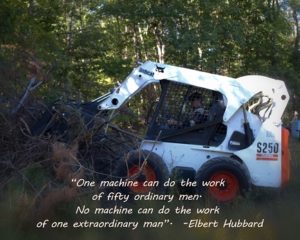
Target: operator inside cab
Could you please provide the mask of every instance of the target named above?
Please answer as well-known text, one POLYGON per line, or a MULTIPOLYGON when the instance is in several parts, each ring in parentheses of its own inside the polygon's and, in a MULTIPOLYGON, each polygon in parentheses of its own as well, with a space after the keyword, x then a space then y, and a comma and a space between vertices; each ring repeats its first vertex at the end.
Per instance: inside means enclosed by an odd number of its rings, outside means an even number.
POLYGON ((205 116, 205 110, 203 104, 203 99, 201 94, 197 92, 195 92, 191 94, 188 99, 191 104, 192 110, 192 111, 189 115, 189 126, 193 126, 202 122, 203 122, 206 117, 205 116))
POLYGON ((174 119, 169 119, 167 123, 171 126, 184 127, 192 127, 198 124, 200 124, 206 122, 213 121, 222 117, 225 110, 225 107, 223 98, 222 94, 218 92, 214 92, 212 93, 212 97, 213 99, 212 104, 208 110, 204 103, 203 102, 203 96, 200 92, 194 92, 188 97, 188 101, 190 105, 190 112, 188 113, 183 121, 179 121, 174 119))
POLYGON ((162 89, 162 94, 161 101, 158 105, 152 120, 147 131, 146 139, 156 139, 159 134, 159 140, 169 142, 184 143, 202 145, 216 146, 220 144, 226 136, 227 128, 223 123, 223 117, 226 106, 224 102, 225 100, 222 93, 215 91, 202 88, 187 86, 187 85, 168 82, 164 82, 162 89))

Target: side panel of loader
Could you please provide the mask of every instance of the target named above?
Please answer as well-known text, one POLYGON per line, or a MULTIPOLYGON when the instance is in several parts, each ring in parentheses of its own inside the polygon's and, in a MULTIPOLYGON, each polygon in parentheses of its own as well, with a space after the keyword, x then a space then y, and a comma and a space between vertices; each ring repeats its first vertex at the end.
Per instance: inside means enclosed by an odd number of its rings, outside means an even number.
POLYGON ((246 165, 249 170, 250 175, 252 184, 257 186, 272 187, 280 187, 281 183, 281 163, 282 159, 281 152, 282 151, 281 144, 281 124, 276 125, 272 124, 271 120, 266 120, 263 124, 254 141, 249 148, 233 153, 240 158, 246 165))
POLYGON ((160 156, 166 164, 170 172, 171 172, 174 167, 186 167, 194 169, 197 172, 203 164, 211 159, 218 157, 229 157, 232 153, 221 151, 217 148, 213 147, 208 148, 200 145, 183 144, 164 142, 159 142, 144 140, 141 145, 141 149, 148 150, 153 152, 160 156))

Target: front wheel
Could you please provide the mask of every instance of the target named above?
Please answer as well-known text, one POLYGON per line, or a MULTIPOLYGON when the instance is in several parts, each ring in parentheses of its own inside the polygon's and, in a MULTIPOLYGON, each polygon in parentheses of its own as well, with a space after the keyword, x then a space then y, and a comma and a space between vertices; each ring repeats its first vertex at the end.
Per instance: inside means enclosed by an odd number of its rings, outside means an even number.
POLYGON ((165 164, 159 156, 146 150, 140 151, 134 151, 130 153, 125 159, 121 161, 117 167, 114 175, 118 178, 124 178, 128 180, 137 182, 136 186, 131 186, 125 189, 134 194, 145 194, 151 191, 160 193, 164 192, 164 188, 163 184, 167 179, 169 175, 168 170, 165 164))
POLYGON ((233 159, 225 158, 217 158, 209 161, 204 164, 199 170, 196 175, 196 180, 198 183, 198 192, 205 195, 219 202, 229 202, 234 200, 238 195, 242 194, 249 189, 249 175, 247 170, 242 164, 237 161, 233 159))

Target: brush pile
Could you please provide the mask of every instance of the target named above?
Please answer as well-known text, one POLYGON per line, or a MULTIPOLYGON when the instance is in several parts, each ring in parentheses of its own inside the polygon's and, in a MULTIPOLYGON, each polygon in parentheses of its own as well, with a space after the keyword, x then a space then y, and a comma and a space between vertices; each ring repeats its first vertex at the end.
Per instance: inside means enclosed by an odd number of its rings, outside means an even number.
POLYGON ((0 143, 0 189, 4 189, 9 183, 17 180, 26 190, 26 195, 29 191, 34 198, 39 214, 45 215, 45 211, 53 208, 58 202, 70 200, 78 194, 78 190, 71 181, 72 178, 81 178, 97 180, 111 179, 114 170, 120 159, 124 158, 129 151, 138 147, 140 138, 131 132, 116 125, 111 121, 120 113, 98 112, 93 103, 83 104, 57 102, 49 107, 41 104, 29 107, 25 106, 16 114, 2 111, 0 117, 0 130, 1 134, 0 143))

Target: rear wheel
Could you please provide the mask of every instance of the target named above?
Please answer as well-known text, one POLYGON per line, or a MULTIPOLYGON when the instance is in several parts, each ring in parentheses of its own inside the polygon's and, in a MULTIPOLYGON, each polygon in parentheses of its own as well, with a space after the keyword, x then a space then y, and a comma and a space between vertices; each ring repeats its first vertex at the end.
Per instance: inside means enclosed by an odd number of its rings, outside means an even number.
POLYGON ((209 181, 212 182, 220 183, 219 186, 213 186, 208 188, 208 191, 211 196, 215 199, 216 199, 220 201, 228 201, 234 199, 239 194, 240 188, 240 184, 236 176, 230 172, 228 171, 217 171, 210 177, 209 181), (224 186, 222 185, 222 181, 225 181, 224 186))
POLYGON ((198 185, 198 191, 202 194, 204 194, 213 199, 219 202, 228 202, 234 200, 238 195, 242 194, 249 189, 249 176, 248 172, 243 165, 235 160, 227 158, 217 158, 211 160, 203 165, 197 173, 196 178, 198 185))
POLYGON ((145 151, 136 151, 129 153, 129 156, 125 160, 121 161, 119 165, 116 169, 115 176, 118 177, 125 178, 129 180, 137 182, 136 186, 131 186, 124 189, 134 194, 144 194, 150 192, 164 192, 164 188, 163 184, 167 179, 169 175, 167 167, 159 156, 153 153, 143 150, 145 151))

